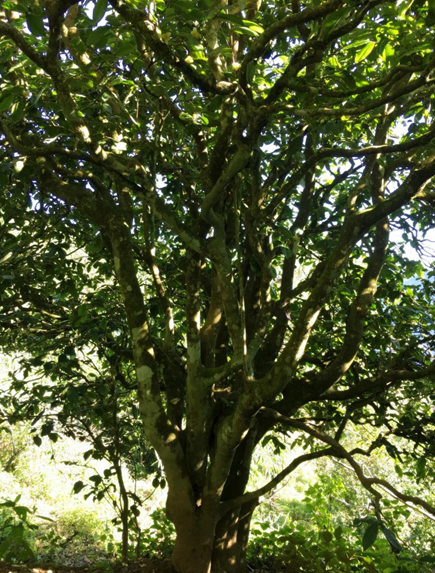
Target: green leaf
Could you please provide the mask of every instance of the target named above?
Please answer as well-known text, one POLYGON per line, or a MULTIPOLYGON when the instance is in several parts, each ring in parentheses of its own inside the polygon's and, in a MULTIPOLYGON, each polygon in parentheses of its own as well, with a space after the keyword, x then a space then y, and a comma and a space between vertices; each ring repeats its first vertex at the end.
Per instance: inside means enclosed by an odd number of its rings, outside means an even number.
POLYGON ((213 112, 219 110, 220 106, 221 106, 223 101, 223 97, 219 95, 217 96, 215 96, 208 105, 207 107, 208 111, 213 112))
POLYGON ((6 1, 2 3, 2 8, 6 10, 10 10, 19 11, 17 8, 17 5, 12 1, 6 1))
POLYGON ((33 439, 34 442, 38 447, 41 446, 42 442, 42 440, 40 436, 34 436, 33 439))
POLYGON ((54 523, 56 523, 56 520, 49 517, 40 515, 36 515, 35 517, 39 519, 40 519, 54 523))
POLYGON ((399 464, 395 464, 395 466, 394 467, 396 472, 399 477, 402 477, 403 475, 403 471, 399 464))
POLYGON ((89 480, 91 481, 97 486, 102 483, 103 480, 101 476, 97 474, 96 475, 90 476, 89 480))
POLYGON ((426 467, 427 459, 425 458, 421 458, 417 461, 416 468, 417 472, 417 476, 420 480, 421 479, 425 478, 426 474, 426 467))
POLYGON ((161 487, 160 486, 160 479, 157 477, 155 477, 152 482, 152 486, 155 488, 161 487))
POLYGON ((363 549, 366 550, 373 545, 376 540, 378 535, 379 527, 378 523, 373 523, 367 527, 362 540, 363 549))
POLYGON ((327 545, 330 544, 333 538, 333 537, 332 533, 326 530, 321 532, 321 535, 323 539, 327 545))
POLYGON ((94 6, 92 22, 94 26, 95 25, 103 18, 107 10, 108 4, 108 0, 97 0, 94 6))
POLYGON ((259 36, 261 32, 260 32, 258 28, 255 29, 250 27, 244 26, 240 26, 234 25, 233 29, 238 33, 241 35, 249 36, 251 37, 255 37, 259 36))
POLYGON ((18 523, 20 524, 14 525, 11 529, 11 538, 17 541, 22 539, 24 534, 24 527, 22 523, 18 523))
POLYGON ((5 98, 0 101, 0 112, 2 112, 8 110, 14 102, 15 98, 16 97, 12 94, 5 97, 5 98))
POLYGON ((244 33, 250 36, 257 36, 264 32, 264 28, 260 25, 258 23, 247 20, 234 15, 226 14, 223 12, 219 15, 219 19, 232 23, 234 31, 239 31, 243 34, 244 33))
POLYGON ((384 61, 393 56, 395 52, 393 47, 389 44, 386 44, 382 52, 382 57, 384 61))
POLYGON ((130 510, 137 518, 140 514, 140 511, 138 507, 136 505, 132 505, 134 506, 131 506, 130 510))
POLYGON ((27 515, 30 511, 30 509, 24 506, 16 506, 15 505, 14 510, 19 517, 23 520, 25 520, 27 519, 27 515))
POLYGON ((401 3, 399 13, 402 18, 405 14, 411 7, 414 1, 415 0, 408 0, 406 1, 401 3))
POLYGON ((331 56, 328 60, 329 65, 335 68, 340 68, 341 66, 337 57, 335 56, 331 56))
POLYGON ((402 547, 401 545, 391 530, 389 530, 386 526, 382 525, 381 528, 384 535, 387 540, 392 548, 397 552, 398 552, 402 551, 402 547))
POLYGON ((249 62, 247 66, 246 73, 247 80, 248 84, 252 84, 254 78, 256 66, 254 62, 249 62))
POLYGON ((41 428, 41 436, 48 436, 52 431, 54 426, 54 422, 52 421, 48 421, 44 423, 41 428))
POLYGON ((36 555, 35 553, 30 546, 28 541, 26 539, 22 539, 21 542, 20 552, 19 556, 22 561, 27 561, 33 559, 35 559, 36 555))
POLYGON ((10 548, 11 543, 9 538, 7 536, 0 545, 0 557, 4 557, 8 552, 10 548))
POLYGON ((355 59, 355 63, 358 63, 362 61, 369 56, 371 52, 372 52, 376 45, 376 42, 368 42, 356 55, 355 59))
POLYGON ((15 502, 8 500, 8 501, 0 503, 0 507, 13 507, 15 506, 15 502))
POLYGON ((100 48, 107 44, 109 33, 110 35, 111 29, 109 26, 100 26, 91 32, 88 36, 87 41, 88 45, 91 45, 95 47, 100 48))
POLYGON ((342 527, 340 526, 339 526, 335 529, 334 534, 335 537, 338 541, 342 537, 343 531, 342 527))
POLYGON ((44 36, 45 30, 42 18, 40 15, 32 14, 28 14, 26 18, 28 28, 33 35, 37 37, 44 36))
POLYGON ((91 450, 87 450, 83 455, 84 460, 85 460, 89 459, 92 455, 93 453, 93 449, 89 449, 91 450))
POLYGON ((86 487, 83 481, 79 480, 74 484, 73 489, 74 493, 76 494, 83 490, 86 487))

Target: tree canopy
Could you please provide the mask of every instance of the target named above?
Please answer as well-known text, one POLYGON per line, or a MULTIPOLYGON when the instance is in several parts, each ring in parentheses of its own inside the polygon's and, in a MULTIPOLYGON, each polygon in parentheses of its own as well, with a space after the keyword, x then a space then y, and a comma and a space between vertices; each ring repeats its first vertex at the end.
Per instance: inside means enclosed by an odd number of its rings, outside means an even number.
MULTIPOLYGON (((180 573, 237 572, 243 567, 251 516, 260 499, 302 463, 328 455, 346 460, 378 506, 385 489, 435 515, 433 502, 404 493, 384 479, 365 474, 359 458, 383 447, 419 477, 434 478, 434 269, 423 239, 434 222, 435 128, 433 124, 435 13, 429 0, 224 1, 144 0, 12 0, 3 2, 0 17, 0 197, 2 224, 0 231, 0 318, 2 347, 22 353, 22 372, 12 380, 14 411, 36 421, 48 414, 67 429, 79 426, 95 433, 103 449, 118 441, 112 457, 119 462, 122 452, 146 448, 142 429, 161 461, 168 485, 167 513, 178 532, 172 563, 180 573), (307 450, 259 490, 246 491, 252 455, 262 442, 282 431, 307 450), (374 441, 352 451, 346 445, 347 427, 363 424, 371 429, 374 441), (423 263, 408 257, 407 245, 420 253, 423 263)), ((56 439, 56 422, 45 421, 42 432, 56 439)))

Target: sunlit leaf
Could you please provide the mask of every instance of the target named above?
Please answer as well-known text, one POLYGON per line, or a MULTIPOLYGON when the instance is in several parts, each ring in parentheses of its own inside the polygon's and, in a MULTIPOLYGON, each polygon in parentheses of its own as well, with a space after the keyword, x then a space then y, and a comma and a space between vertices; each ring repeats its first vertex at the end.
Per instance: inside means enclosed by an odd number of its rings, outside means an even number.
POLYGON ((369 42, 356 54, 355 59, 355 63, 358 63, 362 61, 369 56, 371 52, 372 52, 376 45, 376 42, 369 42))
POLYGON ((382 52, 382 57, 385 61, 386 60, 391 57, 394 56, 395 51, 391 44, 386 44, 382 52))

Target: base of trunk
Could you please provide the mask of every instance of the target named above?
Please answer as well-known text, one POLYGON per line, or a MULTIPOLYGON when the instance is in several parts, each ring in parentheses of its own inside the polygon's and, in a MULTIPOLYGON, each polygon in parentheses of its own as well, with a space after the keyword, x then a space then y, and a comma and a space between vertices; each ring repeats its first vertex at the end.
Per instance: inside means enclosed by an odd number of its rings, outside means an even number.
POLYGON ((177 573, 242 573, 245 568, 245 559, 249 533, 249 528, 252 514, 257 504, 255 500, 224 516, 215 527, 214 519, 206 520, 199 519, 191 520, 187 518, 176 526, 177 535, 172 560, 173 565, 177 573))
POLYGON ((216 530, 216 537, 214 545, 213 558, 212 573, 241 573, 245 570, 246 554, 249 536, 252 515, 259 501, 254 500, 229 513, 222 518, 218 524, 216 530))
POLYGON ((185 521, 176 525, 176 540, 172 557, 172 562, 177 573, 211 573, 212 555, 214 532, 214 523, 210 528, 199 520, 191 520, 187 518, 185 521))

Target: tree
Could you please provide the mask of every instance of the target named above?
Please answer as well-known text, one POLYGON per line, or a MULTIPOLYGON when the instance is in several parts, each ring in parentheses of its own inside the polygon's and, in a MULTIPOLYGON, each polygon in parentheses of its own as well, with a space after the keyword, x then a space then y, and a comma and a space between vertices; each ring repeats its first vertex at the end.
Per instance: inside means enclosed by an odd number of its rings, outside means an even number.
POLYGON ((103 361, 122 356, 123 368, 135 368, 137 399, 146 435, 162 462, 168 485, 167 513, 178 533, 172 562, 179 573, 242 570, 251 516, 260 498, 302 463, 327 455, 346 459, 377 504, 384 488, 435 515, 433 504, 403 493, 384 480, 366 476, 356 458, 384 445, 393 452, 395 435, 413 444, 402 454, 433 477, 434 337, 433 272, 405 256, 404 243, 422 249, 421 237, 433 224, 434 129, 432 115, 435 60, 432 53, 434 13, 428 1, 352 0, 249 2, 106 0, 51 0, 27 2, 4 1, 0 30, 2 194, 2 334, 4 346, 25 349, 28 368, 50 369, 49 363, 68 363, 72 388, 75 374, 64 345, 91 352, 110 346, 103 361), (246 491, 252 453, 268 435, 279 430, 300 435, 308 450, 258 491, 246 491), (378 438, 364 449, 346 450, 346 425, 353 422, 380 428, 378 438), (403 239, 390 239, 389 228, 401 231, 403 239))

